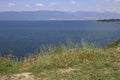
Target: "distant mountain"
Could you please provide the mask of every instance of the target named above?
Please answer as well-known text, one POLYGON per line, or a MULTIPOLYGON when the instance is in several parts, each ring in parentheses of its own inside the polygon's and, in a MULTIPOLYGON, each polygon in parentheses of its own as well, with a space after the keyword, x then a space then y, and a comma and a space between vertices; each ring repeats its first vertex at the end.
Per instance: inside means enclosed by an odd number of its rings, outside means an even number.
POLYGON ((117 19, 120 18, 120 14, 116 13, 104 12, 105 13, 95 12, 86 12, 82 11, 76 12, 70 12, 54 11, 30 11, 16 12, 10 11, 12 12, 0 12, 0 20, 91 20, 106 19, 112 19, 110 18, 115 19, 113 18, 117 19))

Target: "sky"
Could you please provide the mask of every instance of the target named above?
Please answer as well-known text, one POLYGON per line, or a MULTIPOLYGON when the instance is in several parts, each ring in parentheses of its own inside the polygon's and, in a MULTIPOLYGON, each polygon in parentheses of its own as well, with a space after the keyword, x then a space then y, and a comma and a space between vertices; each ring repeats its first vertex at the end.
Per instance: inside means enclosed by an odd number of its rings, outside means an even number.
POLYGON ((78 11, 82 11, 97 12, 113 12, 120 13, 120 0, 0 0, 0 12, 9 11, 29 11, 44 10, 50 10, 65 11, 75 12, 78 11))

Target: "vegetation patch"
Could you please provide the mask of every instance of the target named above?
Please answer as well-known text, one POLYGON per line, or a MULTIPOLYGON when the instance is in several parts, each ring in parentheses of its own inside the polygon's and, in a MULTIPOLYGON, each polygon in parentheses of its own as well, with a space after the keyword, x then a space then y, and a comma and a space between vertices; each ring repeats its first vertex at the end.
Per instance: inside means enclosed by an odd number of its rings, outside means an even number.
MULTIPOLYGON (((97 46, 86 43, 88 42, 83 41, 80 43, 75 43, 71 42, 67 45, 61 44, 59 46, 55 46, 51 45, 50 46, 46 48, 44 47, 41 51, 40 53, 22 58, 18 61, 17 58, 14 58, 10 56, 7 57, 3 56, 0 57, 0 75, 2 80, 5 80, 5 79, 2 78, 13 78, 13 76, 19 80, 23 80, 19 78, 26 78, 26 76, 34 77, 34 79, 32 80, 120 80, 119 73, 120 75, 120 54, 119 50, 120 46, 119 44, 119 40, 117 41, 116 41, 107 46, 104 50, 104 48, 95 47, 97 46)), ((11 79, 6 79, 6 80, 10 80, 11 79)))

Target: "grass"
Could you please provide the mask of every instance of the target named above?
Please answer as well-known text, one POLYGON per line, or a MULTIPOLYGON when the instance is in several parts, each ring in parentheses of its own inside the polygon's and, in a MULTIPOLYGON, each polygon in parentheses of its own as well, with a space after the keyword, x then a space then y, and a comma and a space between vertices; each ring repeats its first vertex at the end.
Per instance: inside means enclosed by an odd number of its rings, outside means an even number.
POLYGON ((83 41, 80 43, 74 43, 70 41, 67 45, 61 44, 57 46, 51 45, 48 47, 46 49, 45 45, 38 54, 29 56, 27 57, 21 58, 21 60, 19 61, 13 58, 12 56, 6 57, 1 56, 0 59, 0 74, 1 76, 6 75, 16 74, 17 73, 30 72, 34 74, 36 76, 37 80, 120 80, 120 76, 119 78, 120 72, 120 51, 116 50, 120 47, 120 45, 115 46, 115 44, 113 48, 109 43, 110 47, 103 48, 99 48, 84 41, 83 41))

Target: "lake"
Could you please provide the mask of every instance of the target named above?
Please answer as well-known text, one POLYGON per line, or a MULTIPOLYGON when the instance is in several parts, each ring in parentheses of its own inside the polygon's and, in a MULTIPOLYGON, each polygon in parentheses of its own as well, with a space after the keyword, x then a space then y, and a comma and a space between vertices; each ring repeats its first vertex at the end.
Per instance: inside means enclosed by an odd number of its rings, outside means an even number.
POLYGON ((88 21, 81 21, 77 20, 79 21, 0 21, 0 53, 6 54, 7 53, 11 52, 15 54, 17 56, 23 56, 29 53, 33 53, 40 49, 41 45, 52 44, 54 44, 65 43, 67 38, 71 39, 72 40, 75 42, 79 42, 84 38, 90 42, 92 42, 102 47, 108 43, 120 38, 120 22, 104 22, 88 21))

